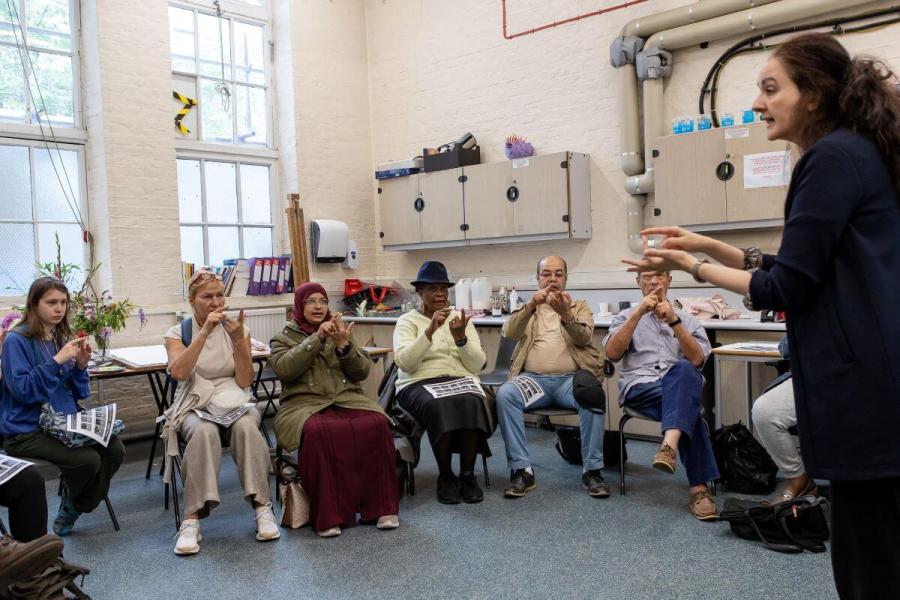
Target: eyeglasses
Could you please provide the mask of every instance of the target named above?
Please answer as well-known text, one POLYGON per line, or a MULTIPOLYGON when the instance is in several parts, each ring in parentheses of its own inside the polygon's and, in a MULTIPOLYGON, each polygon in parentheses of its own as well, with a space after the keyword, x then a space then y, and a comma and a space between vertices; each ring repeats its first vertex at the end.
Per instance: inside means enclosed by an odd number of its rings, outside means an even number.
POLYGON ((318 305, 327 307, 329 303, 327 299, 308 299, 303 303, 307 306, 313 306, 318 305))

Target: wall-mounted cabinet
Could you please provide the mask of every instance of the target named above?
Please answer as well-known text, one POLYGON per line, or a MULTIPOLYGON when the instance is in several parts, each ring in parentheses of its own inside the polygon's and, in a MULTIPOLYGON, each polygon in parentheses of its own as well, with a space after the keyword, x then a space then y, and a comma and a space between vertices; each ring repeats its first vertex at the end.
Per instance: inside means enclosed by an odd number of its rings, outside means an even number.
POLYGON ((774 185, 764 180, 768 177, 777 182, 779 173, 788 174, 800 156, 797 147, 783 142, 769 142, 764 122, 739 127, 711 129, 690 134, 665 136, 658 139, 654 149, 655 195, 651 220, 653 224, 676 224, 707 229, 770 226, 779 224, 782 217, 787 185, 774 185), (745 173, 745 157, 749 157, 754 172, 745 173))
POLYGON ((590 202, 590 164, 588 154, 560 152, 531 158, 477 165, 380 181, 378 192, 380 211, 380 235, 384 249, 395 250, 555 239, 589 238, 591 233, 590 202))

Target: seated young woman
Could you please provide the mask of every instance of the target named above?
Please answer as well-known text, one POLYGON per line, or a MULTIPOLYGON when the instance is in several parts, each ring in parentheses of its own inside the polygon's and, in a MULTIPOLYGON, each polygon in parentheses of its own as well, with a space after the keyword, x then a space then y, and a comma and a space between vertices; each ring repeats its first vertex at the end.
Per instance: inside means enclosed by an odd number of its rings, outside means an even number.
POLYGON ((399 526, 399 490, 395 469, 395 449, 387 415, 378 404, 364 395, 360 384, 368 375, 372 362, 364 350, 354 343, 351 336, 352 325, 329 313, 326 290, 317 283, 305 283, 296 289, 292 319, 271 341, 271 353, 268 364, 278 376, 282 385, 280 408, 274 422, 278 445, 290 452, 300 447, 299 469, 302 485, 310 499, 310 524, 320 537, 340 536, 340 527, 355 524, 357 512, 362 522, 375 522, 378 529, 393 529, 399 526))
POLYGON ((186 444, 181 463, 184 485, 184 516, 174 550, 177 555, 197 554, 201 538, 198 524, 219 504, 218 477, 224 440, 228 441, 246 499, 255 508, 256 540, 269 541, 281 537, 272 510, 269 481, 270 463, 268 447, 259 428, 260 417, 249 389, 254 375, 249 331, 243 322, 243 310, 236 321, 225 316, 224 284, 211 272, 200 271, 190 278, 187 295, 193 310, 190 340, 183 339, 181 324, 173 326, 164 334, 170 375, 178 383, 173 405, 166 413, 166 425, 163 433, 167 449, 166 481, 172 481, 172 458, 179 454, 178 437, 186 444), (225 426, 208 419, 208 415, 223 417, 238 409, 247 411, 229 425, 225 426))
POLYGON ((427 260, 420 269, 416 281, 412 282, 421 299, 421 309, 408 312, 398 319, 393 338, 395 361, 399 368, 396 385, 398 403, 425 427, 439 468, 437 491, 438 500, 445 504, 474 503, 483 501, 483 493, 473 472, 477 453, 491 455, 486 441, 493 432, 494 424, 488 398, 478 383, 477 375, 485 363, 485 355, 475 328, 466 316, 451 310, 448 300, 448 289, 452 286, 443 263, 427 260), (436 397, 426 386, 462 379, 474 378, 477 385, 474 391, 465 390, 436 397), (452 455, 455 451, 460 454, 460 476, 455 476, 452 467, 452 455))
POLYGON ((72 414, 79 410, 78 401, 90 397, 89 377, 86 369, 91 356, 91 347, 87 338, 73 338, 69 323, 70 292, 62 281, 53 277, 40 277, 30 285, 22 321, 7 334, 3 342, 2 357, 2 392, 0 396, 0 432, 4 437, 4 448, 11 456, 47 460, 60 468, 64 494, 53 525, 53 531, 60 536, 68 536, 80 514, 93 511, 108 494, 111 479, 124 460, 125 450, 119 438, 113 435, 106 447, 96 444, 79 448, 71 448, 44 432, 39 423, 42 405, 46 403, 59 413, 72 414))

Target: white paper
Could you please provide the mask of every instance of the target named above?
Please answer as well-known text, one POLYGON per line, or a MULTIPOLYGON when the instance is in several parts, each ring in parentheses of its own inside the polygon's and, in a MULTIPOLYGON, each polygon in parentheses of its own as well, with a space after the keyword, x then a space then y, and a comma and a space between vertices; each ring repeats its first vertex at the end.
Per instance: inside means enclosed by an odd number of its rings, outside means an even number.
POLYGON ((511 380, 511 381, 518 389, 524 400, 524 405, 527 408, 543 397, 544 393, 541 387, 531 377, 520 375, 511 380))
POLYGON ((466 377, 445 382, 426 385, 423 387, 435 398, 439 398, 470 393, 485 397, 485 393, 478 380, 473 377, 466 377))
POLYGON ((108 445, 116 418, 116 403, 71 414, 67 416, 66 431, 86 436, 96 441, 104 447, 108 445))
POLYGON ((30 462, 5 455, 0 455, 0 485, 4 484, 25 468, 32 465, 30 462))
POLYGON ((748 138, 750 134, 749 128, 743 127, 739 127, 737 128, 727 128, 725 131, 725 139, 731 139, 748 138))
POLYGON ((530 162, 529 158, 524 158, 512 159, 512 168, 516 169, 517 168, 523 168, 528 166, 530 162))
POLYGON ((156 366, 165 366, 167 363, 167 354, 163 345, 153 345, 149 346, 141 346, 111 349, 108 354, 113 360, 132 368, 136 368, 156 366))
POLYGON ((203 419, 217 424, 224 427, 229 427, 251 409, 255 405, 249 402, 239 406, 223 415, 215 415, 201 409, 193 409, 196 415, 203 419))
POLYGON ((791 162, 790 151, 778 151, 772 152, 744 155, 744 187, 748 189, 786 186, 790 183, 791 162))

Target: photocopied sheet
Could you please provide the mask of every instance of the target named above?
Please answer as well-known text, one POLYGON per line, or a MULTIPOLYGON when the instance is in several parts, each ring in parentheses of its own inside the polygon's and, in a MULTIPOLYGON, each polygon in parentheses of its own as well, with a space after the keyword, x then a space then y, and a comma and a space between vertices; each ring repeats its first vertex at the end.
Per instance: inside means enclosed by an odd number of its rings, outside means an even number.
POLYGON ((523 397, 525 408, 529 407, 544 396, 544 392, 534 379, 524 375, 519 375, 511 380, 523 397))
POLYGON ((67 415, 66 431, 83 435, 96 441, 104 447, 107 446, 112 435, 116 417, 117 408, 115 403, 67 415))
POLYGON ((435 398, 440 398, 448 396, 471 393, 485 398, 485 393, 478 380, 473 377, 466 377, 445 382, 426 385, 423 387, 435 398))
POLYGON ((32 465, 33 463, 6 455, 0 455, 0 485, 4 484, 25 468, 32 465))
POLYGON ((224 427, 229 427, 250 410, 255 405, 248 402, 234 409, 223 415, 215 415, 201 409, 193 409, 196 415, 203 419, 224 427))

